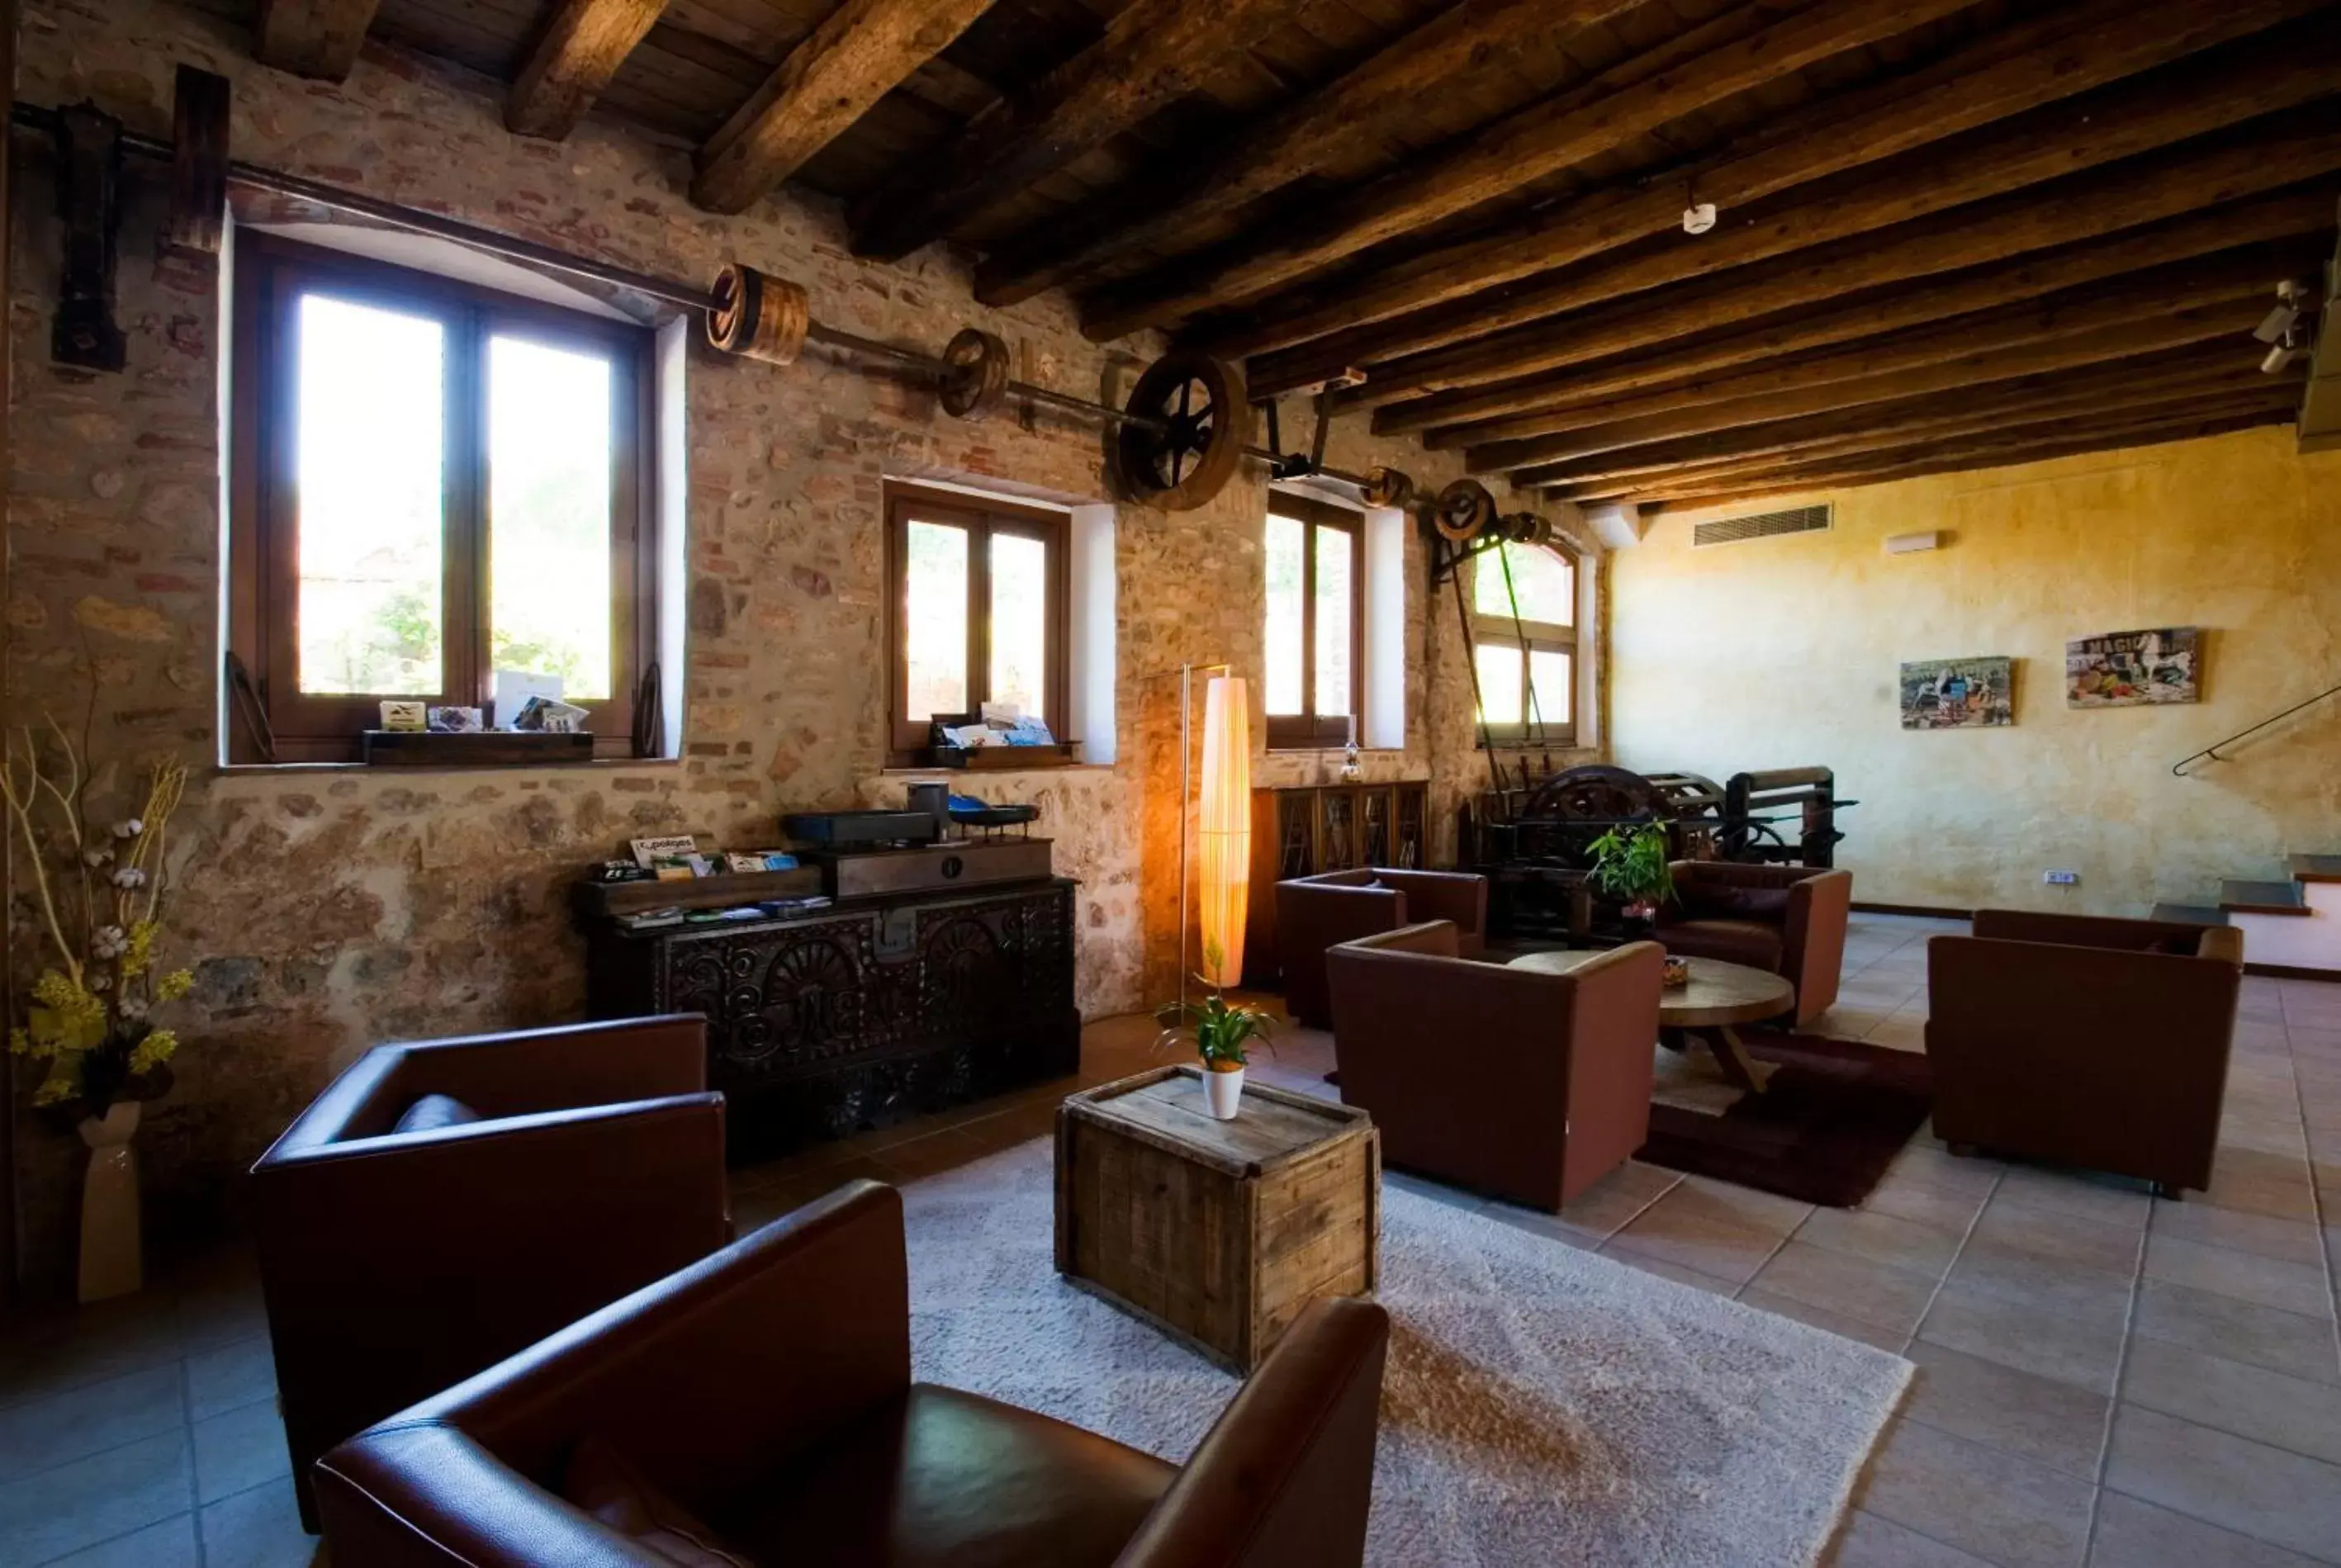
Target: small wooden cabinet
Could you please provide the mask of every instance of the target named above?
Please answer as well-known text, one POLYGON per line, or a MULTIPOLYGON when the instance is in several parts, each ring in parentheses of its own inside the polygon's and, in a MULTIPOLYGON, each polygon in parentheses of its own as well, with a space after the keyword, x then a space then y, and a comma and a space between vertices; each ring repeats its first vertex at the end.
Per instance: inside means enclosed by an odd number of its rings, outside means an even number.
POLYGON ((1275 883, 1331 870, 1379 866, 1407 869, 1428 866, 1428 783, 1417 780, 1389 783, 1262 789, 1252 792, 1250 880, 1244 953, 1244 981, 1249 986, 1273 987, 1281 983, 1275 941, 1275 883))
POLYGON ((595 1018, 679 1011, 705 1013, 709 1020, 709 1086, 727 1095, 727 1137, 733 1163, 761 1158, 1078 1072, 1081 1024, 1074 1000, 1073 881, 1050 878, 976 890, 938 890, 849 901, 796 917, 698 924, 632 934, 606 922, 589 923, 589 1009, 595 1018))

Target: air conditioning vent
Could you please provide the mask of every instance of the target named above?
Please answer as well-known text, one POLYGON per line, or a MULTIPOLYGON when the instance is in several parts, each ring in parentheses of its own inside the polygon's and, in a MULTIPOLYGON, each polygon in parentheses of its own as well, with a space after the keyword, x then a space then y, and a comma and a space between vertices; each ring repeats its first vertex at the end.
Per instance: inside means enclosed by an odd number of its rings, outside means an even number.
POLYGON ((1829 530, 1832 525, 1832 509, 1828 503, 1795 509, 1719 520, 1695 525, 1692 542, 1696 548, 1792 534, 1829 530))

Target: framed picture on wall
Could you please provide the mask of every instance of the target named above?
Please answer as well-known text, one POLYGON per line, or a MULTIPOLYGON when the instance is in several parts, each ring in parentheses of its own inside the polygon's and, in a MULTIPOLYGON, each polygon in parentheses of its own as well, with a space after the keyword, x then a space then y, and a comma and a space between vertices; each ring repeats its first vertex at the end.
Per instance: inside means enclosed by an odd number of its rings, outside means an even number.
POLYGON ((2199 630, 2191 626, 2127 631, 2081 638, 2067 643, 2066 667, 2067 704, 2073 708, 2099 708, 2198 702, 2199 630))
POLYGON ((2014 660, 2007 657, 1981 657, 1902 662, 1899 668, 1900 717, 1902 729, 1925 730, 2008 726, 2013 724, 2012 676, 2014 660))

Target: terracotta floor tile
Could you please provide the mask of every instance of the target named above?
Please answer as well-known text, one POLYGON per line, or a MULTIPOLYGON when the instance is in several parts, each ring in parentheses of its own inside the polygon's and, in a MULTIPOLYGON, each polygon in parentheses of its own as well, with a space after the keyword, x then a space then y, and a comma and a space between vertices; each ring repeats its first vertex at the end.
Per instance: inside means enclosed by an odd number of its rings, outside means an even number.
POLYGON ((1987 1158, 1954 1156, 1938 1146, 1914 1143, 1895 1158, 1886 1179, 1908 1177, 1948 1193, 1974 1196, 1979 1202, 1993 1190, 2008 1168, 2001 1162, 1987 1158))
POLYGON ((2127 1279, 2136 1272, 2143 1242, 2137 1226, 2111 1224, 2052 1208, 2038 1206, 2012 1196, 2005 1182, 1983 1210, 1973 1229, 1967 1250, 2004 1245, 2065 1263, 2098 1270, 2127 1279))
POLYGON ((1895 1354, 1901 1354, 1909 1337, 1907 1333, 1886 1329, 1829 1309, 1771 1293, 1754 1283, 1741 1288, 1736 1298, 1742 1303, 1895 1354))
POLYGON ((2254 1540, 2117 1492, 2102 1492, 2088 1568, 2316 1568, 2316 1561, 2278 1546, 2254 1540))
POLYGON ((1827 1248, 1792 1238, 1751 1278, 1750 1287, 1791 1298, 1869 1325, 1879 1330, 1906 1336, 1915 1331, 1933 1295, 1939 1276, 1935 1272, 1906 1269, 1873 1258, 1827 1248))
POLYGON ((330 1568, 322 1544, 301 1530, 292 1484, 287 1478, 213 1503, 202 1510, 201 1523, 207 1563, 229 1563, 244 1568, 330 1568))
POLYGON ((104 1382, 177 1361, 183 1351, 170 1300, 159 1292, 16 1319, 0 1337, 0 1407, 104 1382))
POLYGON ((1562 1206, 1559 1221, 1580 1232, 1606 1239, 1684 1179, 1679 1173, 1630 1160, 1601 1178, 1562 1206))
POLYGON ((1732 1296, 1739 1287, 1739 1282, 1707 1274, 1699 1270, 1678 1265, 1660 1257, 1620 1248, 1613 1240, 1598 1249, 1606 1256, 1649 1273, 1723 1296, 1732 1296))
POLYGON ((1895 1424, 1875 1460, 1866 1489, 1858 1500, 1863 1509, 2006 1568, 2077 1568, 2084 1558, 2094 1490, 2088 1483, 1906 1418, 1895 1424))
POLYGON ((2095 1485, 2111 1401, 2102 1394, 1924 1341, 1912 1345, 1907 1354, 1918 1368, 1903 1414, 1912 1419, 2019 1457, 2045 1464, 2095 1485))
POLYGON ((1862 1201, 1860 1212, 1878 1213, 1963 1236, 1980 1211, 1986 1196, 1980 1192, 1959 1193, 1934 1186, 1920 1176, 1890 1172, 1862 1201))
POLYGON ((1694 1176, 1678 1184, 1611 1238, 1609 1247, 1627 1249, 1738 1285, 1746 1283, 1782 1241, 1809 1213, 1812 1206, 1694 1176))
POLYGON ((2341 1386, 2341 1356, 2330 1321, 2274 1309, 2232 1296, 2148 1278, 2141 1285, 2133 1327, 2134 1335, 2149 1337, 2306 1379, 2341 1386))
POLYGON ((2017 1299, 1991 1291, 1960 1286, 1953 1282, 1940 1290, 1920 1327, 1918 1338, 2104 1394, 2112 1394, 2124 1336, 2122 1325, 2081 1320, 2051 1305, 2017 1299))
MULTIPOLYGON (((199 1560, 194 1513, 184 1513, 129 1533, 52 1560, 46 1568, 196 1568, 199 1560)), ((222 1556, 215 1561, 241 1565, 243 1560, 222 1556)))
POLYGON ((12 1477, 28 1474, 158 1434, 179 1429, 184 1421, 180 1366, 170 1364, 0 1410, 0 1476, 12 1477))
POLYGON ((184 1365, 190 1416, 198 1420, 252 1402, 274 1397, 277 1390, 270 1340, 262 1335, 191 1355, 184 1365))
POLYGON ((2165 1234, 2149 1235, 2145 1265, 2145 1275, 2307 1315, 2329 1319, 2332 1311, 2330 1290, 2325 1270, 2183 1239, 2165 1234))
POLYGON ((99 1453, 66 1464, 0 1483, 0 1563, 33 1564, 136 1531, 185 1511, 190 1503, 190 1453, 187 1434, 181 1428, 99 1453))
POLYGON ((290 1459, 284 1429, 274 1401, 267 1400, 195 1422, 192 1429, 198 1502, 209 1503, 290 1474, 290 1459))
POLYGON ((1830 1553, 1823 1559, 1824 1568, 1995 1568, 1984 1560, 1937 1541, 1864 1510, 1850 1511, 1830 1553))
POLYGON ((2341 1396, 2329 1383, 2312 1382, 2152 1338, 2141 1337, 2131 1344, 2122 1374, 2121 1397, 2124 1401, 2341 1466, 2341 1396))
POLYGON ((2119 1330, 2127 1312, 2133 1275, 2068 1260, 2031 1247, 1977 1235, 1963 1248, 1948 1276, 1949 1285, 1994 1292, 2021 1303, 2067 1315, 2077 1320, 2119 1330))
POLYGON ((2321 1247, 2316 1226, 2305 1221, 2289 1220, 2190 1202, 2157 1201, 2152 1224, 2154 1231, 2187 1240, 2223 1246, 2283 1261, 2313 1265, 2319 1261, 2321 1247))
POLYGON ((2146 1184, 2101 1173, 2031 1165, 2011 1166, 1999 1189, 2012 1201, 2111 1226, 2142 1226, 2147 1223, 2149 1197, 2146 1184))
MULTIPOLYGON (((1820 1208, 1808 1216, 1795 1235, 1798 1241, 1915 1271, 1937 1279, 1948 1269, 1960 1245, 1961 1234, 1946 1226, 1930 1226, 1868 1208, 1853 1210, 1820 1208)), ((1955 1211, 1957 1200, 1946 1199, 1955 1211)))
POLYGON ((2341 1468, 2125 1403, 2117 1409, 2105 1479, 2105 1486, 2245 1535, 2329 1561, 2341 1560, 2341 1468))

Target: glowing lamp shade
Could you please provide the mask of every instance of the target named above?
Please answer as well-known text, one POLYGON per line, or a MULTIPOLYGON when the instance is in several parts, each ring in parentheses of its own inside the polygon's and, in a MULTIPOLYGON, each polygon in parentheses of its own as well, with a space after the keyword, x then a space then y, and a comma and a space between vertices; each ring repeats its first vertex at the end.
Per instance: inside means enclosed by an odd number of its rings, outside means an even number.
POLYGON ((1240 976, 1242 938, 1248 907, 1250 840, 1249 728, 1247 683, 1241 678, 1214 677, 1208 683, 1203 729, 1198 826, 1198 877, 1202 959, 1200 973, 1213 986, 1233 986, 1240 976))

